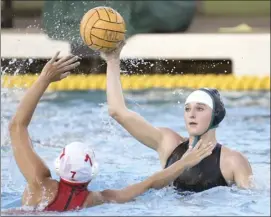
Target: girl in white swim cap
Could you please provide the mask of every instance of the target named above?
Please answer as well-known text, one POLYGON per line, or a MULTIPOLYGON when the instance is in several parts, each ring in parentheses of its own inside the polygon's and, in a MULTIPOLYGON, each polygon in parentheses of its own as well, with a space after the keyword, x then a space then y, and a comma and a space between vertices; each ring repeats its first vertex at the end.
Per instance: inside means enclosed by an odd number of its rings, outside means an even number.
POLYGON ((11 144, 16 162, 27 182, 25 190, 22 197, 22 205, 30 206, 35 209, 43 205, 42 210, 47 211, 64 211, 84 208, 102 204, 103 203, 112 202, 123 203, 131 200, 151 188, 159 189, 171 183, 179 174, 183 173, 185 169, 190 168, 197 164, 203 159, 211 154, 212 145, 207 146, 203 146, 200 140, 194 148, 188 149, 182 159, 176 162, 166 169, 156 173, 141 182, 131 185, 119 190, 106 190, 98 192, 89 191, 88 186, 91 181, 97 174, 97 164, 93 150, 86 144, 79 142, 74 142, 65 146, 55 161, 55 168, 57 173, 60 177, 60 181, 52 179, 50 171, 43 160, 40 158, 32 147, 31 140, 27 129, 32 117, 38 102, 51 82, 58 81, 68 76, 69 71, 79 66, 78 57, 69 56, 58 59, 59 51, 44 67, 38 78, 28 90, 21 101, 17 110, 9 125, 11 144))
POLYGON ((216 135, 216 129, 225 116, 226 112, 218 91, 215 89, 202 88, 194 91, 189 95, 185 103, 184 110, 184 117, 186 129, 189 135, 189 139, 166 127, 156 127, 147 122, 143 117, 127 108, 122 91, 120 75, 120 53, 124 44, 123 42, 118 49, 112 52, 100 54, 107 61, 107 91, 108 111, 111 117, 113 118, 141 143, 157 152, 162 168, 166 168, 180 159, 189 147, 194 147, 201 137, 204 146, 210 143, 214 145, 213 153, 196 166, 185 173, 180 174, 180 177, 173 183, 178 190, 201 191, 217 186, 227 186, 233 183, 242 188, 250 188, 252 185, 251 181, 252 171, 251 167, 246 157, 239 152, 226 147, 217 142, 216 135))

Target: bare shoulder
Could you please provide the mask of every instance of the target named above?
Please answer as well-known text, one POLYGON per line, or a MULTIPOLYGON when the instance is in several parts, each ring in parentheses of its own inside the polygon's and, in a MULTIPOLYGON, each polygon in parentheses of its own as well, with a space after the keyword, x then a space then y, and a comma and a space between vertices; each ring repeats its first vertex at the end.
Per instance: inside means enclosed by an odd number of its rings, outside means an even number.
POLYGON ((222 147, 222 154, 226 156, 225 157, 232 162, 238 161, 239 162, 244 160, 248 160, 247 159, 241 152, 234 150, 231 149, 227 147, 223 146, 222 147))
POLYGON ((181 136, 181 135, 169 128, 161 127, 159 127, 159 129, 162 133, 163 137, 163 141, 162 141, 158 151, 161 164, 163 168, 168 158, 175 148, 182 143, 188 139, 181 136))
POLYGON ((46 191, 46 197, 49 203, 49 204, 53 201, 54 201, 56 197, 58 192, 59 182, 56 180, 51 178, 47 178, 44 182, 43 186, 45 187, 46 191))
POLYGON ((235 150, 233 150, 224 146, 222 146, 221 153, 222 161, 228 165, 228 167, 230 167, 233 172, 236 168, 245 167, 249 166, 250 167, 247 157, 240 152, 235 150))
POLYGON ((174 143, 174 140, 176 144, 177 143, 183 142, 187 139, 181 136, 181 135, 169 128, 161 127, 159 127, 159 128, 163 135, 164 139, 173 141, 174 143))
POLYGON ((22 203, 23 205, 36 206, 39 204, 43 203, 47 204, 46 203, 50 204, 55 198, 57 194, 58 190, 59 182, 56 180, 49 178, 48 178, 43 181, 42 185, 39 186, 35 185, 30 185, 28 184, 25 188, 22 198, 22 203))

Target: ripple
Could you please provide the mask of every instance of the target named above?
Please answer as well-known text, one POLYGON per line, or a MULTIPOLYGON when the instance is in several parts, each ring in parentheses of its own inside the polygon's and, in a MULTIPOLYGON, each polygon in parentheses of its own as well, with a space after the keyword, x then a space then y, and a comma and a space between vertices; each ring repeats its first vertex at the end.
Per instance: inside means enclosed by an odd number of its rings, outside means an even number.
MULTIPOLYGON (((222 92, 227 106, 227 114, 217 131, 217 136, 222 144, 228 147, 241 152, 248 158, 252 166, 257 188, 253 191, 243 191, 234 187, 219 187, 200 193, 183 196, 177 194, 170 187, 157 191, 151 190, 132 201, 126 204, 107 204, 89 209, 85 209, 75 213, 71 212, 63 213, 58 215, 140 215, 150 215, 154 216, 165 215, 185 215, 189 216, 200 215, 270 215, 270 194, 270 111, 268 93, 252 93, 244 92, 240 93, 222 92)), ((101 190, 107 188, 118 189, 142 180, 160 169, 159 157, 155 152, 136 141, 129 133, 118 125, 107 113, 106 94, 102 92, 84 91, 86 92, 58 92, 46 94, 37 108, 29 129, 34 148, 47 164, 52 171, 52 176, 56 177, 53 170, 53 161, 63 146, 70 142, 77 140, 87 142, 94 147, 101 172, 89 187, 90 190, 101 190)), ((174 129, 183 136, 187 136, 185 129, 182 104, 189 91, 169 90, 157 90, 153 91, 133 92, 124 92, 131 108, 140 114, 155 126, 164 126, 174 129)), ((20 90, 14 92, 8 91, 1 93, 3 107, 1 113, 1 183, 2 209, 18 206, 18 195, 21 195, 24 189, 25 182, 12 156, 8 134, 8 122, 24 92, 20 90)))

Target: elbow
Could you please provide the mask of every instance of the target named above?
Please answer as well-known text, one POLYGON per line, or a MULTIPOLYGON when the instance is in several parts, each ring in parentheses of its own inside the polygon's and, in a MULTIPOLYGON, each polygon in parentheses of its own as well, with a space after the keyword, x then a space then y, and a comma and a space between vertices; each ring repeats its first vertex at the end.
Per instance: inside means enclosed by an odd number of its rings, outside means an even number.
POLYGON ((128 109, 121 109, 109 108, 108 110, 108 114, 111 115, 109 116, 116 120, 118 120, 116 121, 120 120, 121 116, 122 118, 124 114, 125 116, 125 114, 127 110, 128 109))
POLYGON ((121 190, 117 192, 116 193, 112 201, 114 201, 116 203, 122 204, 128 202, 132 200, 131 196, 128 194, 123 193, 121 190))
POLYGON ((13 118, 9 123, 8 125, 8 129, 11 135, 15 132, 19 131, 18 130, 23 128, 27 128, 27 127, 24 123, 17 120, 15 119, 17 118, 13 118))
POLYGON ((115 119, 115 118, 118 114, 118 111, 116 109, 110 108, 108 110, 109 117, 110 116, 115 119))
POLYGON ((108 203, 124 203, 129 201, 129 199, 123 195, 121 191, 119 190, 104 190, 102 193, 103 197, 103 201, 107 202, 108 203))
POLYGON ((130 199, 119 197, 114 200, 114 201, 119 204, 122 204, 130 201, 130 199))
POLYGON ((8 127, 9 132, 13 132, 16 128, 17 123, 15 123, 17 122, 13 119, 9 122, 8 127))

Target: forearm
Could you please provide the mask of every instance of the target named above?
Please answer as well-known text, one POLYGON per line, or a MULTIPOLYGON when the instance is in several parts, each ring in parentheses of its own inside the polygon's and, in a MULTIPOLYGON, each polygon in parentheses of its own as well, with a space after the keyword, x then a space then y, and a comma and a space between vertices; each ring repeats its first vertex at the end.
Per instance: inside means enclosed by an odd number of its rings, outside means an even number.
POLYGON ((101 193, 104 202, 109 202, 124 203, 130 201, 140 195, 152 188, 159 189, 164 187, 168 185, 173 181, 185 170, 186 166, 180 159, 169 167, 161 171, 156 173, 143 181, 129 186, 123 189, 119 190, 106 190, 101 193))
POLYGON ((138 196, 142 195, 144 193, 150 189, 152 185, 152 183, 151 179, 147 179, 143 181, 142 182, 131 185, 121 190, 122 192, 122 197, 119 198, 119 203, 127 202, 130 201, 138 196))
POLYGON ((41 97, 47 88, 49 84, 49 82, 39 77, 34 83, 27 91, 21 101, 13 118, 12 123, 20 124, 26 126, 28 126, 31 120, 32 116, 39 101, 41 97))
POLYGON ((186 168, 187 168, 185 164, 182 160, 179 160, 177 161, 169 167, 163 170, 156 173, 150 177, 152 180, 152 185, 151 187, 156 189, 160 189, 168 185, 174 181, 181 173, 183 173, 186 168))
POLYGON ((151 188, 152 184, 152 180, 149 178, 141 182, 131 185, 128 186, 120 190, 106 190, 102 192, 103 200, 104 202, 108 202, 123 203, 128 202, 132 200, 138 196, 142 194, 151 188))
POLYGON ((151 188, 160 189, 168 185, 173 181, 185 170, 186 166, 181 160, 179 160, 169 167, 161 171, 156 173, 143 181, 142 182, 131 185, 121 190, 119 190, 115 193, 108 194, 107 197, 110 201, 114 201, 118 203, 122 203, 127 202, 144 193, 151 188))
POLYGON ((109 108, 108 109, 111 114, 119 111, 126 108, 122 90, 121 82, 120 77, 120 59, 116 59, 108 61, 107 66, 107 100, 109 108))

